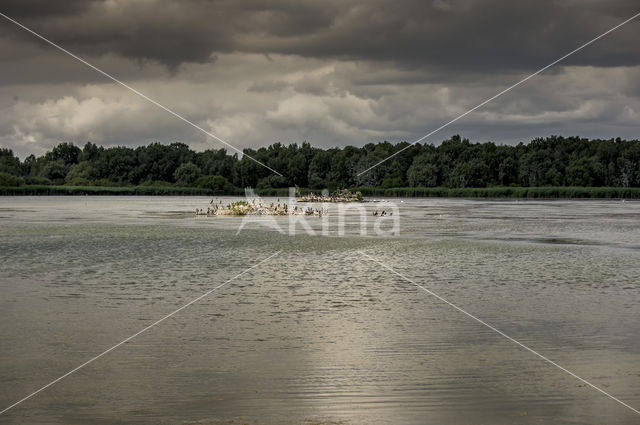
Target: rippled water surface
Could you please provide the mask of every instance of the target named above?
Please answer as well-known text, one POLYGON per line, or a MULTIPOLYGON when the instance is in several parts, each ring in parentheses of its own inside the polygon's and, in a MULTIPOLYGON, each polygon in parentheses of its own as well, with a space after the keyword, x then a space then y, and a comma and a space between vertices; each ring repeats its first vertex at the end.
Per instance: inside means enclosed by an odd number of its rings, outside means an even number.
POLYGON ((286 217, 249 223, 237 234, 241 219, 194 217, 194 209, 208 206, 206 198, 48 197, 2 197, 0 207, 0 411, 274 253, 278 255, 1 415, 0 424, 485 424, 640 424, 639 415, 364 256, 363 252, 638 410, 640 403, 640 203, 613 201, 509 201, 414 199, 397 201, 400 235, 374 235, 372 205, 365 203, 368 231, 363 235, 356 209, 347 215, 343 236, 337 229, 337 206, 331 205, 329 235, 321 235, 321 219, 309 222, 315 236, 299 228, 294 236, 277 232, 275 224, 288 231, 286 217))

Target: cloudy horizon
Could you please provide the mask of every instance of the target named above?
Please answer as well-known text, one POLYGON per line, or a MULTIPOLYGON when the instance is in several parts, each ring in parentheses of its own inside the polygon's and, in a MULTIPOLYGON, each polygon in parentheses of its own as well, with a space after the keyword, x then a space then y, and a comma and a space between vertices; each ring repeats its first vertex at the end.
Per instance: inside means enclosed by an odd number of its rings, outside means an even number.
MULTIPOLYGON (((1 0, 0 11, 74 53, 239 148, 307 141, 317 147, 356 145, 382 141, 413 141, 638 12, 633 1, 552 1, 528 4, 503 1, 450 0, 385 2, 379 1, 325 1, 277 0, 268 3, 194 0, 185 2, 101 0, 64 2, 1 0)), ((0 17, 0 108, 0 146, 12 149, 18 155, 41 154, 62 141, 131 146, 182 141, 197 150, 226 147, 6 20, 0 17)), ((455 133, 474 141, 512 144, 554 134, 595 138, 638 138, 637 124, 640 113, 640 58, 636 42, 640 21, 634 20, 554 67, 427 139, 435 144, 455 133)))

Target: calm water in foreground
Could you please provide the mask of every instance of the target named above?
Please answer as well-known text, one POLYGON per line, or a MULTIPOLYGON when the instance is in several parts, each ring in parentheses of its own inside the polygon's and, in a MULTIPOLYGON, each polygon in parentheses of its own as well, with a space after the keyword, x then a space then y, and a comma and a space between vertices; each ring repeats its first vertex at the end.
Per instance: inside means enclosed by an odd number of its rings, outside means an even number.
POLYGON ((364 251, 635 408, 640 407, 640 203, 627 201, 562 201, 406 200, 399 204, 400 236, 382 237, 361 234, 356 214, 347 217, 345 235, 306 235, 300 227, 295 236, 281 234, 257 222, 236 233, 240 220, 233 218, 196 218, 191 211, 208 205, 207 198, 54 197, 22 198, 3 197, 0 202, 0 408, 4 408, 277 251, 281 254, 0 416, 0 424, 317 424, 640 424, 639 415, 365 258, 364 251))

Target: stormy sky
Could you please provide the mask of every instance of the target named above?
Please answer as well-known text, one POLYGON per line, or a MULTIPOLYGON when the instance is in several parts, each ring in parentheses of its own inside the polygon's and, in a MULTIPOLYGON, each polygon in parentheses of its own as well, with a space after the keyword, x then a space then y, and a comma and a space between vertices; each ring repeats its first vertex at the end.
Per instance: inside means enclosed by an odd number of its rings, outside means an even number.
MULTIPOLYGON (((0 11, 240 148, 306 141, 321 147, 356 145, 380 141, 412 141, 640 11, 638 0, 567 0, 545 1, 471 0, 310 0, 193 0, 179 1, 153 0, 0 0, 0 11)), ((134 146, 155 142, 181 141, 198 150, 225 147, 0 16, 0 146, 13 149, 18 155, 41 154, 61 141, 134 146)), ((589 137, 640 138, 640 17, 427 140, 434 144, 455 133, 476 141, 492 141, 511 144, 553 134, 589 137)))

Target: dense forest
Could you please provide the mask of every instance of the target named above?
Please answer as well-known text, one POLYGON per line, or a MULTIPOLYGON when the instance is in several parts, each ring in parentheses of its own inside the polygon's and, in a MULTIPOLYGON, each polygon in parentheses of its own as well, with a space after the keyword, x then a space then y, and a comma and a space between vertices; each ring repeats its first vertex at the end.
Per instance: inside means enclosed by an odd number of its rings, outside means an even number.
POLYGON ((370 143, 360 148, 351 146, 327 149, 314 148, 307 143, 285 145, 278 143, 258 149, 245 149, 242 158, 223 149, 195 152, 183 143, 162 144, 156 143, 135 148, 121 146, 105 148, 88 142, 81 148, 71 143, 61 143, 39 158, 31 154, 22 161, 8 149, 0 149, 0 186, 44 185, 93 186, 163 186, 188 187, 228 191, 234 188, 254 187, 260 189, 281 188, 296 185, 315 189, 326 188, 333 190, 346 187, 397 188, 401 187, 426 188, 455 188, 572 186, 591 187, 640 187, 640 140, 627 141, 619 139, 601 140, 554 136, 512 146, 488 143, 473 143, 458 136, 454 136, 438 145, 398 143, 370 143), (359 177, 360 172, 402 149, 401 153, 359 177), (250 159, 247 154, 283 174, 278 176, 250 159))

